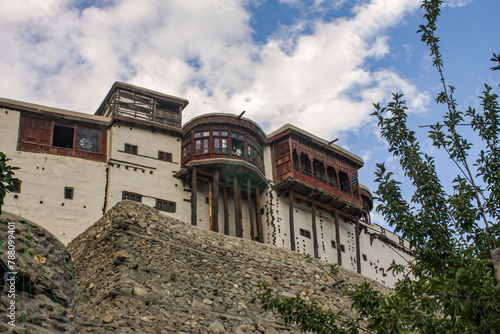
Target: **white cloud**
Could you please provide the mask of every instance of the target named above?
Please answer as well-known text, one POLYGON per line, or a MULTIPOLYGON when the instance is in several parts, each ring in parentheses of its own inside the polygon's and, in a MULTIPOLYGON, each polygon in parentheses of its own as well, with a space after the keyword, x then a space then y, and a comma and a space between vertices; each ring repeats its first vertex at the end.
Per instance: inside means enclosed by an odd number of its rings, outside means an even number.
POLYGON ((460 7, 465 6, 472 2, 474 0, 444 0, 444 4, 445 6, 454 7, 460 7))
MULTIPOLYGON (((0 2, 0 29, 8 33, 0 36, 0 44, 8 46, 0 56, 0 72, 9 80, 0 82, 0 96, 24 100, 91 113, 95 110, 114 81, 119 80, 187 98, 191 102, 184 115, 184 120, 205 112, 219 111, 237 113, 247 109, 246 115, 271 130, 289 122, 326 138, 333 138, 342 131, 355 129, 365 124, 372 109, 371 102, 384 100, 390 91, 404 92, 411 107, 424 109, 429 97, 420 92, 392 69, 372 70, 366 67, 367 60, 383 58, 390 53, 385 30, 400 23, 406 14, 418 8, 419 0, 376 0, 359 3, 354 10, 354 18, 331 21, 298 19, 296 24, 275 35, 266 44, 257 44, 252 40, 251 13, 245 5, 256 1, 243 3, 235 0, 192 1, 176 0, 165 1, 157 0, 119 0, 79 11, 73 5, 62 0, 27 1, 21 2, 0 2), (306 26, 310 29, 306 36, 303 32, 306 26)), ((315 1, 314 6, 327 6, 325 1, 315 1)))

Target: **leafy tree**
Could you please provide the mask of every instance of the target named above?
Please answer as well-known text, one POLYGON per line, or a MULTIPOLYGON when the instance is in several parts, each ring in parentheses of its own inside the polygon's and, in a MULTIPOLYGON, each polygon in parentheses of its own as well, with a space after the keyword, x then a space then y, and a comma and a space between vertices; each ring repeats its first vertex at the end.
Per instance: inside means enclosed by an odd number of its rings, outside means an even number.
MULTIPOLYGON (((300 297, 288 298, 274 294, 264 286, 260 299, 265 308, 277 310, 288 322, 296 322, 303 331, 312 331, 316 333, 357 333, 360 326, 367 333, 500 333, 500 289, 496 280, 490 252, 500 246, 500 228, 498 223, 500 216, 500 110, 497 95, 487 83, 480 98, 482 110, 469 109, 465 111, 458 111, 453 86, 447 86, 443 74, 443 62, 436 33, 436 24, 442 4, 441 0, 424 0, 421 7, 425 9, 426 24, 420 26, 421 40, 428 45, 433 62, 444 86, 435 101, 446 109, 441 122, 430 126, 429 137, 436 148, 444 150, 459 172, 453 181, 453 193, 448 193, 437 174, 434 158, 423 152, 414 131, 407 127, 407 108, 402 94, 393 94, 391 103, 384 107, 374 103, 376 117, 383 137, 389 144, 389 151, 398 159, 405 176, 410 180, 414 191, 409 199, 403 198, 401 185, 382 164, 377 164, 376 179, 378 190, 374 193, 380 203, 377 208, 391 227, 411 243, 415 259, 407 265, 408 271, 389 294, 385 296, 371 287, 368 283, 346 292, 361 318, 345 322, 339 313, 325 312, 315 306, 299 301, 300 297), (459 132, 465 126, 471 127, 482 147, 471 168, 472 143, 459 132), (362 320, 367 326, 359 325, 362 320)), ((500 70, 500 55, 493 54, 494 70, 500 70)), ((402 266, 393 264, 389 270, 402 273, 402 266)))
POLYGON ((18 178, 14 178, 14 172, 12 171, 19 169, 18 167, 13 167, 7 164, 11 159, 7 158, 4 153, 0 152, 0 214, 2 211, 1 209, 4 202, 5 197, 8 192, 14 191, 13 183, 18 182, 18 178))

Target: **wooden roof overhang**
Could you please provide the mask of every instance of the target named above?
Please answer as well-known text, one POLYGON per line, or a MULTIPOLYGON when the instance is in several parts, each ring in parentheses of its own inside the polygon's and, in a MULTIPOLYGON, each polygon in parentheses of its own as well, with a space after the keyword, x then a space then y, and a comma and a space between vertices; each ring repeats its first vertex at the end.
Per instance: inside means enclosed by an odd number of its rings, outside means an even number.
POLYGON ((220 178, 225 181, 226 184, 231 184, 235 175, 242 184, 242 185, 246 184, 247 180, 250 179, 252 186, 255 186, 260 189, 265 189, 268 185, 268 181, 260 170, 254 165, 245 161, 226 158, 215 158, 213 159, 193 160, 183 166, 179 172, 177 172, 175 176, 180 179, 186 180, 190 177, 192 169, 196 168, 198 176, 202 178, 211 179, 213 170, 219 170, 220 178))
POLYGON ((294 194, 294 198, 305 201, 305 202, 314 203, 318 206, 331 212, 337 211, 343 217, 351 220, 355 220, 365 211, 362 207, 338 196, 316 187, 294 177, 288 177, 287 179, 283 179, 278 183, 273 186, 273 190, 287 192, 292 190, 294 194))
POLYGON ((297 127, 290 124, 287 124, 266 137, 270 145, 289 137, 293 137, 304 140, 312 146, 314 146, 320 150, 342 159, 348 161, 358 169, 364 166, 364 161, 360 157, 338 146, 297 127))
POLYGON ((256 141, 257 139, 261 145, 267 144, 266 136, 263 130, 254 122, 249 119, 240 117, 236 115, 232 114, 220 113, 214 113, 210 114, 204 114, 199 116, 192 119, 183 126, 183 133, 185 134, 189 132, 194 128, 205 125, 221 125, 221 127, 227 126, 229 125, 238 127, 246 131, 250 130, 255 137, 256 141))

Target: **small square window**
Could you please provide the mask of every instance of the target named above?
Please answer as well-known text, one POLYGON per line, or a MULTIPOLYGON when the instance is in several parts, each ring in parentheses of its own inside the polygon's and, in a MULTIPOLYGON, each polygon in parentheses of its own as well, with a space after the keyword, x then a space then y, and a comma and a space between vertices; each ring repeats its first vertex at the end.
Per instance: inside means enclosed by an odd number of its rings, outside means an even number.
POLYGON ((311 238, 311 234, 310 231, 304 230, 305 229, 300 229, 300 235, 307 238, 311 238))
POLYGON ((100 131, 97 129, 78 127, 77 132, 77 149, 82 150, 99 153, 99 149, 100 131))
POLYGON ((73 149, 74 133, 74 127, 68 127, 64 126, 54 125, 53 133, 52 146, 64 148, 73 149))
POLYGON ((74 188, 72 187, 65 187, 64 190, 64 199, 68 199, 72 200, 74 196, 74 188))
POLYGON ((336 249, 336 242, 332 240, 331 242, 332 248, 336 249))
POLYGON ((167 162, 172 162, 172 153, 165 152, 159 151, 158 152, 158 160, 166 161, 167 162))
POLYGON ((173 214, 176 210, 176 203, 174 202, 158 199, 156 199, 156 204, 155 208, 158 210, 168 212, 172 212, 173 214))
POLYGON ((196 140, 195 143, 195 152, 196 154, 200 154, 209 153, 209 140, 207 139, 202 139, 200 140, 196 140))
POLYGON ((362 257, 364 261, 367 261, 367 256, 364 254, 362 254, 362 257))
POLYGON ((129 144, 126 143, 124 147, 124 151, 127 153, 137 155, 138 153, 138 147, 137 145, 133 145, 129 144))
POLYGON ((22 181, 18 180, 20 181, 13 182, 12 185, 14 189, 11 191, 14 193, 21 193, 21 183, 22 181))
POLYGON ((341 251, 345 253, 345 249, 344 245, 341 245, 341 251))
POLYGON ((232 153, 238 156, 244 157, 245 146, 243 141, 237 140, 238 139, 233 139, 232 142, 232 153))
POLYGON ((122 200, 129 200, 137 202, 142 202, 142 195, 133 193, 127 192, 124 191, 122 195, 122 200))
POLYGON ((227 139, 225 138, 214 138, 214 152, 221 153, 227 153, 227 139))

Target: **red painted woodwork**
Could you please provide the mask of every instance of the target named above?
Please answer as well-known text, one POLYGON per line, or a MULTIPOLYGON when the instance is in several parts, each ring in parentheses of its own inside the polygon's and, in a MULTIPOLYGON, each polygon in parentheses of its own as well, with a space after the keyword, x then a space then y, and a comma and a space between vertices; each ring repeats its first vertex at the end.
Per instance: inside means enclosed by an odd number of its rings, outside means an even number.
POLYGON ((275 182, 277 183, 281 180, 291 177, 296 178, 322 190, 326 191, 357 205, 362 206, 362 201, 359 191, 357 167, 355 163, 336 156, 331 152, 326 152, 293 138, 289 137, 273 146, 275 175, 275 182), (322 163, 326 172, 328 166, 335 168, 337 179, 337 184, 340 184, 339 176, 339 172, 344 172, 348 177, 350 184, 350 192, 343 191, 338 187, 331 185, 326 181, 321 180, 314 177, 314 168, 312 167, 314 159, 322 163), (300 156, 304 154, 308 156, 311 166, 311 174, 303 172, 301 167, 298 171, 295 166, 300 166, 299 161, 294 161, 294 157, 292 153, 294 149, 297 154, 296 159, 300 160, 300 156))
POLYGON ((191 131, 184 132, 182 151, 182 163, 186 164, 191 161, 196 160, 196 161, 203 160, 221 158, 229 158, 229 159, 246 161, 256 166, 262 172, 264 172, 263 156, 262 151, 262 145, 257 143, 256 136, 246 129, 239 128, 233 129, 229 123, 225 127, 219 126, 216 128, 191 128, 191 131), (215 139, 226 139, 226 152, 222 152, 222 147, 219 146, 220 151, 216 153, 214 142, 215 139), (240 155, 236 154, 232 152, 233 141, 237 141, 243 143, 244 147, 240 155), (201 153, 196 153, 196 141, 201 141, 200 145, 201 153), (255 161, 252 161, 249 152, 250 147, 254 148, 254 157, 255 161), (231 137, 233 132, 244 136, 244 139, 236 138, 231 137), (214 131, 222 132, 223 131, 227 132, 227 136, 214 135, 214 131), (194 134, 200 132, 205 132, 209 134, 205 136, 195 137, 194 134), (203 140, 208 140, 208 152, 205 151, 203 140), (253 141, 253 145, 249 145, 249 141, 253 141))
POLYGON ((49 120, 33 118, 31 117, 21 116, 20 132, 19 137, 19 142, 26 142, 35 143, 43 145, 50 145, 53 125, 53 121, 49 120))
MULTIPOLYGON (((107 135, 105 130, 100 130, 99 137, 99 152, 94 152, 53 146, 52 143, 54 124, 60 125, 53 120, 37 118, 23 115, 21 117, 18 144, 18 150, 43 153, 80 158, 102 162, 106 162, 106 137, 107 135)), ((73 128, 75 132, 74 140, 76 143, 76 133, 77 125, 73 124, 69 126, 66 122, 63 126, 73 128)), ((78 146, 74 142, 73 147, 78 146)))

